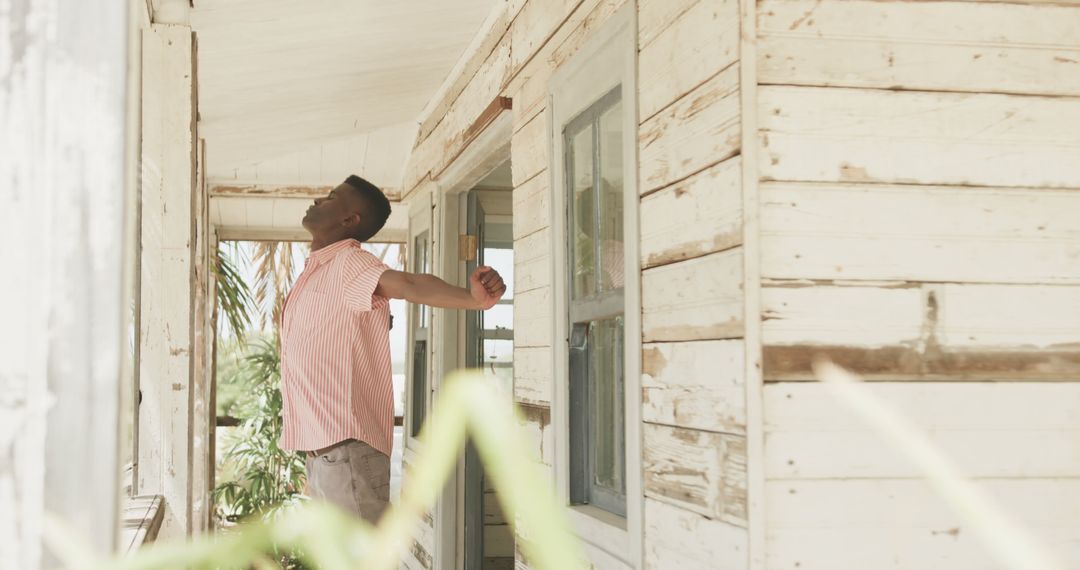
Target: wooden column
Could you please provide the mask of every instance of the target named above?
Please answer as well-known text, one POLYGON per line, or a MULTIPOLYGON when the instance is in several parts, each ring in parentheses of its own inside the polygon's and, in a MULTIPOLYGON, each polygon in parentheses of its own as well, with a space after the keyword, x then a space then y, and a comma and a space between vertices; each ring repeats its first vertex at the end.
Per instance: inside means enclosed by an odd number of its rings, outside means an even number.
POLYGON ((143 35, 141 280, 140 373, 139 436, 137 494, 161 494, 165 500, 165 514, 159 537, 167 538, 191 534, 193 527, 193 420, 198 373, 193 363, 195 348, 194 313, 196 241, 196 125, 194 46, 190 27, 154 24, 143 35))
POLYGON ((127 3, 101 0, 26 0, 0 10, 0 141, 0 265, 5 271, 0 292, 0 565, 29 569, 58 567, 62 564, 43 546, 43 511, 62 519, 100 556, 112 551, 116 540, 120 466, 118 416, 126 302, 123 297, 125 110, 127 3))

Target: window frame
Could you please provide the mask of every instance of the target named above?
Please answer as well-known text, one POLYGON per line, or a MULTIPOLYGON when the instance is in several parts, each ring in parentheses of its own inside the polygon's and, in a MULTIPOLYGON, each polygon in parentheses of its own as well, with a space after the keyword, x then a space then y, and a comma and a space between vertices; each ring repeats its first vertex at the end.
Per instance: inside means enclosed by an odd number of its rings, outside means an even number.
MULTIPOLYGON (((431 410, 433 383, 432 345, 434 341, 432 326, 435 311, 430 307, 422 307, 408 302, 406 314, 407 326, 406 345, 407 349, 406 364, 405 396, 407 404, 404 408, 403 429, 403 444, 405 450, 416 449, 419 445, 417 437, 419 433, 414 431, 414 424, 418 422, 422 424, 431 410), (425 378, 423 394, 416 394, 415 378, 416 370, 416 344, 419 339, 425 341, 423 359, 425 378), (418 338, 417 332, 419 327, 417 320, 421 311, 426 311, 427 325, 422 339, 418 338), (421 405, 424 413, 423 417, 416 418, 417 410, 421 405)), ((406 244, 406 269, 414 273, 417 259, 416 242, 426 234, 425 244, 430 272, 434 272, 436 262, 434 248, 432 216, 431 193, 426 193, 416 197, 410 204, 409 215, 408 240, 406 244)))
MULTIPOLYGON (((593 216, 589 222, 594 223, 593 266, 594 293, 582 298, 574 298, 574 274, 567 274, 569 345, 570 356, 568 364, 570 421, 568 439, 570 447, 569 466, 570 501, 572 505, 593 505, 620 517, 626 517, 625 471, 622 476, 624 490, 621 494, 596 483, 597 467, 594 463, 598 424, 592 414, 595 383, 591 376, 591 347, 588 342, 592 325, 602 321, 625 317, 626 309, 624 287, 604 290, 599 283, 602 266, 602 242, 600 216, 602 180, 600 118, 622 103, 623 84, 621 84, 597 100, 561 128, 564 155, 555 158, 564 164, 563 186, 559 190, 567 200, 567 228, 572 234, 575 226, 571 220, 578 219, 578 212, 569 198, 575 191, 573 185, 575 156, 571 143, 583 131, 591 134, 591 161, 590 174, 593 184, 593 216), (583 439, 574 434, 587 434, 583 439)), ((568 260, 576 267, 575 240, 568 236, 565 241, 568 260)), ((624 441, 615 463, 622 463, 625 470, 625 424, 615 439, 624 441)), ((618 377, 611 380, 625 392, 625 362, 616 368, 618 377)), ((623 355, 625 361, 626 342, 624 338, 623 355)), ((625 419, 625 408, 620 415, 625 419)))
POLYGON ((641 449, 641 319, 638 211, 639 207, 637 146, 636 13, 632 3, 618 11, 596 30, 583 47, 554 73, 549 84, 547 113, 548 129, 548 173, 551 192, 551 230, 553 323, 552 330, 553 362, 552 425, 555 447, 553 470, 558 494, 569 508, 570 519, 589 550, 599 550, 635 569, 643 565, 643 495, 641 449), (625 278, 624 289, 624 389, 626 516, 621 517, 592 505, 572 505, 570 500, 569 381, 569 325, 568 234, 563 129, 573 119, 621 84, 622 90, 624 148, 623 153, 623 222, 625 278))

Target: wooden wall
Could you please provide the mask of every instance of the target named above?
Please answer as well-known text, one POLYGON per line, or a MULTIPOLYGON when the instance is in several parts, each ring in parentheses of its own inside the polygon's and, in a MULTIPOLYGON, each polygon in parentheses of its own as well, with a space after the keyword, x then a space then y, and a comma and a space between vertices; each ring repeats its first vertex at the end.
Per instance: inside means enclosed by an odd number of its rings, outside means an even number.
MULTIPOLYGON (((644 502, 644 536, 630 539, 642 543, 646 568, 701 567, 722 563, 726 569, 747 566, 746 425, 744 386, 741 127, 739 48, 739 3, 734 0, 642 0, 637 2, 639 30, 639 140, 643 338, 643 497, 628 498, 644 502)), ((537 456, 550 473, 554 458, 554 433, 551 425, 552 377, 551 189, 548 159, 549 135, 546 102, 550 78, 626 0, 512 0, 477 43, 429 117, 422 117, 418 142, 407 165, 403 185, 405 199, 438 175, 460 151, 470 125, 497 94, 513 98, 512 158, 515 256, 515 399, 524 411, 525 430, 532 435, 537 456)), ((596 567, 619 567, 614 559, 595 552, 596 567)), ((406 562, 410 568, 426 567, 427 551, 406 562)), ((518 567, 528 567, 519 554, 518 567)))
POLYGON ((1071 567, 1080 564, 1079 424, 1080 374, 1080 112, 1080 5, 1048 2, 926 2, 839 0, 765 0, 758 2, 757 104, 764 373, 766 567, 779 569, 908 568, 979 568, 996 566, 967 525, 944 506, 908 462, 842 408, 810 374, 812 356, 822 352, 874 382, 874 392, 918 423, 973 478, 1071 567))
POLYGON ((745 568, 748 561, 747 434, 744 322, 744 235, 742 203, 742 135, 739 43, 740 6, 736 0, 643 0, 638 3, 639 33, 639 143, 643 336, 643 458, 645 505, 645 568, 745 568))

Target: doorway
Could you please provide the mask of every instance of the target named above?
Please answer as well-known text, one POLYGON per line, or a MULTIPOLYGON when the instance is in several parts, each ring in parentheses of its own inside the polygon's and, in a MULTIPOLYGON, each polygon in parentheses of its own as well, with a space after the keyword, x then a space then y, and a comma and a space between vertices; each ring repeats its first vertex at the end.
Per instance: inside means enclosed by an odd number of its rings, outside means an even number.
MULTIPOLYGON (((486 311, 468 311, 464 320, 464 354, 466 367, 482 369, 484 377, 504 395, 507 407, 512 405, 513 377, 513 284, 514 272, 512 214, 512 184, 510 178, 510 164, 507 160, 461 197, 464 226, 461 250, 465 261, 464 281, 480 266, 491 266, 501 274, 507 286, 507 292, 497 305, 486 311)), ((501 570, 514 568, 514 536, 511 517, 505 516, 474 447, 469 443, 465 452, 462 517, 464 524, 463 549, 465 570, 501 570)))

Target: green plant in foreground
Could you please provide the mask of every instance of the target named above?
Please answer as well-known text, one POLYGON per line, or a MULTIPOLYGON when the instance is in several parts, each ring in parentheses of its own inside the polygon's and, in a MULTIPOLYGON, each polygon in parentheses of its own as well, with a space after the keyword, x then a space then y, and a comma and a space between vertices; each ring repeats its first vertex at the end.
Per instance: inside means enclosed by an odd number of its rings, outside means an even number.
POLYGON ((276 510, 293 506, 300 501, 305 479, 305 467, 303 457, 298 453, 280 449, 277 444, 282 431, 281 415, 283 404, 280 388, 280 366, 277 342, 264 339, 252 344, 241 371, 233 380, 242 386, 244 395, 234 408, 243 420, 231 439, 231 443, 222 460, 227 471, 236 473, 236 479, 219 484, 213 491, 215 502, 227 521, 234 522, 253 516, 273 516, 276 510))
POLYGON ((237 532, 205 538, 188 544, 155 543, 138 552, 135 556, 98 565, 103 570, 142 570, 185 567, 196 568, 219 568, 276 567, 265 554, 277 548, 297 551, 304 563, 328 570, 362 569, 378 570, 395 568, 418 520, 432 506, 456 464, 457 457, 467 438, 471 437, 504 511, 515 515, 515 531, 522 551, 537 570, 564 570, 586 567, 578 542, 570 532, 564 508, 556 502, 549 482, 534 467, 538 462, 528 452, 514 412, 505 405, 505 400, 476 372, 458 372, 450 377, 420 437, 423 448, 407 477, 400 499, 375 528, 324 505, 312 504, 292 509, 269 521, 252 521, 239 525, 237 532))

